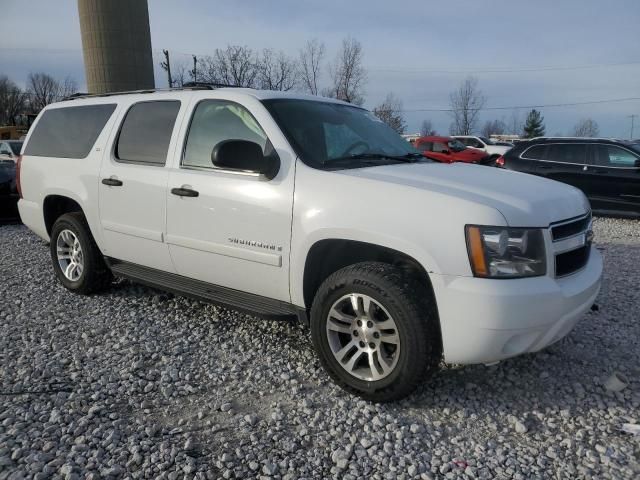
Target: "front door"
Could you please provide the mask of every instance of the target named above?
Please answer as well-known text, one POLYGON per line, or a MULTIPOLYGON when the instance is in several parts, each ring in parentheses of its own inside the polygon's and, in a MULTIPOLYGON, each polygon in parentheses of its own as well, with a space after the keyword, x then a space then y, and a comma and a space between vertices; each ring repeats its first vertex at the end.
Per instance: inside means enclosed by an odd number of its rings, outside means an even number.
POLYGON ((120 129, 116 135, 113 150, 105 152, 99 182, 100 216, 105 254, 110 257, 170 272, 174 271, 167 246, 164 242, 166 192, 168 177, 167 158, 177 117, 182 103, 176 100, 142 102, 133 104, 126 113, 120 129))
POLYGON ((589 185, 589 195, 593 208, 601 210, 622 211, 636 214, 640 214, 640 163, 640 156, 624 148, 615 145, 605 144, 593 144, 592 149, 591 164, 588 169, 589 185))
POLYGON ((587 154, 588 150, 586 144, 568 143, 559 143, 557 144, 549 144, 546 151, 546 159, 542 161, 538 161, 536 165, 536 173, 542 176, 574 186, 586 193, 588 189, 588 176, 586 173, 588 163, 587 154))
POLYGON ((167 243, 178 274, 213 284, 288 302, 290 298, 288 277, 294 178, 294 158, 289 152, 283 137, 262 105, 252 105, 251 109, 238 103, 226 100, 204 99, 197 103, 185 136, 181 158, 170 171, 167 196, 167 243), (260 145, 264 152, 275 147, 281 161, 281 167, 276 177, 270 180, 254 172, 214 168, 211 159, 213 148, 220 142, 231 139, 252 141, 260 145))

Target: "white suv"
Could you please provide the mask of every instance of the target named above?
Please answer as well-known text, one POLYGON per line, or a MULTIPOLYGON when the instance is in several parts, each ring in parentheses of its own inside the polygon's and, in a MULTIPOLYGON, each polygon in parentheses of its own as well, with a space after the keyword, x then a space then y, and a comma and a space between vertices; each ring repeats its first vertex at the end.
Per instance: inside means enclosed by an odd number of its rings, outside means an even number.
POLYGON ((462 142, 465 146, 482 151, 488 154, 490 158, 494 160, 505 153, 513 147, 497 145, 491 140, 482 136, 453 136, 462 142))
POLYGON ((296 315, 309 329, 322 364, 339 385, 370 400, 387 401, 403 397, 438 368, 440 361, 463 364, 488 363, 541 349, 565 336, 592 305, 600 287, 603 260, 591 243, 591 215, 587 198, 574 187, 524 174, 466 164, 443 164, 430 161, 368 111, 346 103, 318 97, 247 89, 222 88, 148 92, 80 98, 48 106, 38 117, 28 136, 19 165, 20 213, 24 224, 49 243, 54 270, 63 286, 83 295, 109 287, 113 275, 265 316, 296 315))

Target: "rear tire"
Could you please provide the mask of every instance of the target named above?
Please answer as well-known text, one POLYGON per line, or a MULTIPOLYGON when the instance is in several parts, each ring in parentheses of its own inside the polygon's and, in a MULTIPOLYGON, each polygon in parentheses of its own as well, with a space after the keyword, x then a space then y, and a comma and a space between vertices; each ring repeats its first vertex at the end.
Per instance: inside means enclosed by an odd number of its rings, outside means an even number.
POLYGON ((79 212, 63 214, 55 222, 52 228, 51 234, 50 251, 53 267, 56 275, 65 288, 75 293, 86 295, 104 290, 109 286, 113 278, 111 272, 105 263, 104 258, 91 234, 89 227, 83 214, 79 212))
POLYGON ((390 264, 375 262, 364 262, 343 268, 330 276, 322 283, 315 297, 311 311, 311 333, 313 342, 322 364, 333 380, 343 389, 370 401, 385 402, 397 400, 408 395, 429 376, 437 371, 441 357, 441 341, 434 299, 418 282, 390 264))

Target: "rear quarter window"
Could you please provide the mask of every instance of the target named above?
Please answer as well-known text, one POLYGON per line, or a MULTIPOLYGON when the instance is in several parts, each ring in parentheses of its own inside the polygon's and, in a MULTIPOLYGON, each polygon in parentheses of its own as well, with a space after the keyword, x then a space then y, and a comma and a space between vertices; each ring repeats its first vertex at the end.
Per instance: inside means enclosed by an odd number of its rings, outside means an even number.
POLYGON ((36 124, 24 151, 25 156, 39 156, 81 159, 87 157, 102 130, 116 108, 116 104, 84 105, 83 106, 65 107, 46 110, 36 124))

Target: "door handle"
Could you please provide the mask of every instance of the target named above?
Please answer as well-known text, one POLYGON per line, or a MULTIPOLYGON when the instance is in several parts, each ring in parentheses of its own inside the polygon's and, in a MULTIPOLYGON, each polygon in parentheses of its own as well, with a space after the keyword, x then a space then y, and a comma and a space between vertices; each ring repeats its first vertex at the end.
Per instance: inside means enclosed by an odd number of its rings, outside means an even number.
POLYGON ((171 191, 172 194, 183 197, 197 197, 199 196, 199 192, 192 189, 183 187, 178 187, 180 188, 172 188, 171 191))
POLYGON ((115 178, 106 178, 102 179, 101 183, 108 186, 122 186, 123 184, 123 182, 115 178))

